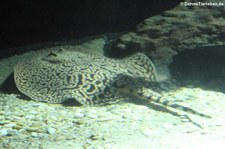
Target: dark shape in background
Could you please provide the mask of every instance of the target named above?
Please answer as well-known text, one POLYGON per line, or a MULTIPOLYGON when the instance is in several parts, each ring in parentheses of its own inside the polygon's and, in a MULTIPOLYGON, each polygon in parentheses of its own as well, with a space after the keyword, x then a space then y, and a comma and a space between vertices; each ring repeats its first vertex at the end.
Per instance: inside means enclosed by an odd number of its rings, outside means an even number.
POLYGON ((173 78, 186 84, 186 83, 194 85, 194 86, 216 91, 220 91, 225 93, 224 84, 225 86, 225 57, 224 59, 225 53, 225 48, 224 44, 219 46, 212 46, 196 48, 191 50, 185 50, 177 55, 173 57, 173 61, 170 65, 169 67, 171 75, 173 78))
POLYGON ((91 0, 77 0, 55 1, 44 1, 46 2, 38 1, 21 0, 19 1, 2 1, 0 8, 1 12, 0 41, 1 57, 19 53, 15 47, 18 47, 30 44, 45 42, 59 41, 73 39, 78 39, 83 37, 101 34, 103 33, 114 32, 128 31, 132 29, 140 22, 146 18, 160 13, 168 9, 171 9, 179 4, 179 0, 162 1, 164 0, 101 0, 97 1, 91 0))
POLYGON ((4 81, 0 86, 0 92, 2 92, 6 94, 14 94, 21 95, 24 99, 29 100, 29 97, 25 96, 27 95, 20 94, 22 93, 18 90, 14 81, 14 73, 11 73, 4 81))

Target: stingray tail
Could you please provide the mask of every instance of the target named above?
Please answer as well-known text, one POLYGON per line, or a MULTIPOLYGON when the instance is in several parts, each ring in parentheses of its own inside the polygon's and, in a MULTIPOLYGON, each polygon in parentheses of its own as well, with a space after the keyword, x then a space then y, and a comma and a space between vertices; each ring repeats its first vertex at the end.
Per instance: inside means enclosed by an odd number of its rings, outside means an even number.
POLYGON ((194 110, 191 108, 184 106, 178 104, 171 101, 170 101, 164 97, 159 97, 159 98, 152 100, 153 99, 149 99, 149 101, 153 101, 157 103, 161 104, 167 107, 172 107, 170 108, 178 109, 182 111, 184 111, 188 113, 189 113, 203 117, 207 118, 211 118, 210 116, 196 111, 197 110, 194 110))
POLYGON ((150 102, 152 102, 162 105, 166 107, 170 107, 171 108, 176 109, 189 113, 203 117, 207 118, 211 118, 210 116, 199 112, 191 108, 177 104, 178 103, 174 103, 174 101, 171 101, 165 97, 161 96, 160 94, 153 91, 148 91, 148 95, 145 95, 145 91, 141 89, 139 89, 135 91, 131 90, 129 91, 134 95, 138 97, 139 98, 146 100, 150 102))

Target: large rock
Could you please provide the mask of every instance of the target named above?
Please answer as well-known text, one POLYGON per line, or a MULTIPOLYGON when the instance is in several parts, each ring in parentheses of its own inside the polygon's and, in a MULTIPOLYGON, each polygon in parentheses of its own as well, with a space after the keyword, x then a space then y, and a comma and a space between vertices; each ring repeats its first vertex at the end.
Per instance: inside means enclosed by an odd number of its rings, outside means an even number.
MULTIPOLYGON (((199 47, 221 45, 225 43, 225 10, 224 6, 183 6, 191 3, 186 2, 179 6, 174 9, 163 12, 165 13, 148 18, 138 25, 135 31, 122 35, 113 45, 111 50, 108 54, 112 57, 122 57, 130 53, 138 51, 144 52, 157 62, 162 63, 169 65, 172 61, 172 56, 177 54, 186 49, 193 49, 199 47)), ((217 1, 211 1, 212 3, 217 1)))

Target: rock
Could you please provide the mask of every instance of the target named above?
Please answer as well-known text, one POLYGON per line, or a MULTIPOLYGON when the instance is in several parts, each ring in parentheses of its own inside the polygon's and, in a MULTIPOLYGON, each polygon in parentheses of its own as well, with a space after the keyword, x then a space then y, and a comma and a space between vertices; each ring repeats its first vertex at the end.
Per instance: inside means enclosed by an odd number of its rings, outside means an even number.
POLYGON ((84 114, 80 113, 75 113, 74 117, 77 118, 83 118, 84 116, 84 114))
POLYGON ((3 126, 10 128, 14 127, 15 126, 17 125, 13 123, 8 123, 10 124, 6 124, 3 126))
POLYGON ((86 123, 84 120, 79 120, 75 123, 78 125, 82 125, 86 123))
POLYGON ((31 104, 31 106, 36 107, 43 106, 43 104, 41 103, 33 103, 35 104, 31 104))
POLYGON ((153 135, 154 135, 154 131, 149 129, 146 129, 141 131, 145 136, 149 137, 153 135))
POLYGON ((51 127, 47 128, 47 133, 48 133, 52 135, 56 133, 56 129, 51 127))
POLYGON ((3 129, 1 130, 0 131, 0 136, 4 136, 8 135, 8 130, 7 129, 3 129))
POLYGON ((29 127, 25 128, 26 131, 30 133, 31 132, 37 132, 39 128, 37 127, 29 127))
POLYGON ((20 133, 16 130, 9 130, 7 135, 10 136, 20 135, 20 133))
POLYGON ((0 123, 0 125, 2 125, 10 123, 12 121, 6 120, 2 120, 0 123))
POLYGON ((87 116, 90 118, 95 119, 99 118, 98 117, 98 115, 91 114, 87 116))
POLYGON ((13 128, 17 130, 19 130, 23 128, 23 125, 19 124, 18 124, 13 127, 13 128))
POLYGON ((111 49, 108 56, 115 57, 126 56, 137 51, 144 52, 152 58, 162 63, 166 63, 168 65, 172 60, 172 56, 178 54, 185 49, 193 49, 199 47, 220 45, 225 43, 224 36, 225 38, 225 20, 224 16, 225 8, 220 6, 221 7, 213 6, 214 7, 200 6, 202 7, 196 6, 191 7, 185 6, 177 6, 176 8, 166 11, 161 14, 145 19, 144 21, 137 25, 136 29, 121 36, 116 40, 111 49))
POLYGON ((32 132, 31 135, 31 137, 37 138, 38 137, 38 133, 34 132, 32 132))
POLYGON ((62 141, 66 139, 64 136, 58 136, 53 140, 57 142, 58 142, 62 141))

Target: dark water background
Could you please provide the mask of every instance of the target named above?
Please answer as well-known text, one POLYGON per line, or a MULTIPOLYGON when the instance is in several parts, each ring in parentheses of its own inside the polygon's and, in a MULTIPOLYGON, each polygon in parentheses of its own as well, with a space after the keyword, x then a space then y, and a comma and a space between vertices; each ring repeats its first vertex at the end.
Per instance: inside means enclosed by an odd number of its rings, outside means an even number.
POLYGON ((128 31, 135 28, 135 26, 146 18, 161 13, 166 10, 173 8, 179 4, 178 0, 165 1, 163 0, 101 0, 97 1, 91 0, 78 0, 56 1, 35 1, 21 0, 19 1, 2 1, 0 8, 1 12, 0 35, 0 41, 1 57, 12 55, 14 52, 19 53, 13 48, 36 43, 42 42, 63 41, 61 40, 77 39, 89 36, 97 35, 110 32, 115 32, 128 31), (8 49, 6 51, 2 49, 8 49))

